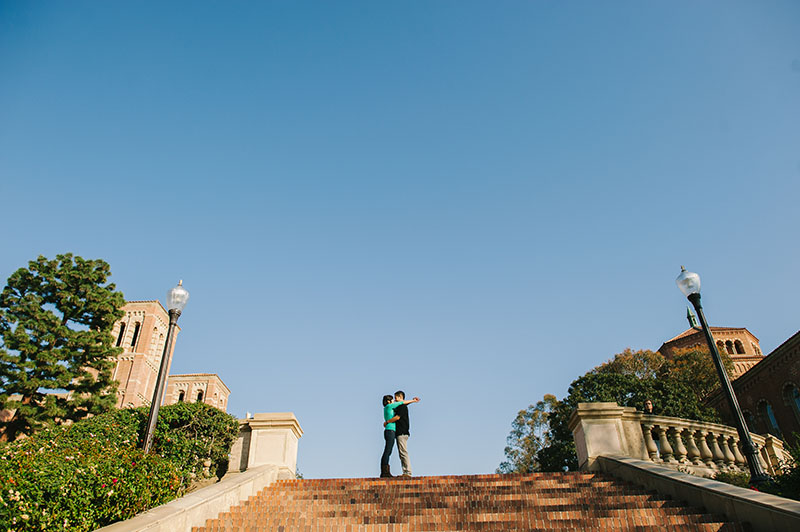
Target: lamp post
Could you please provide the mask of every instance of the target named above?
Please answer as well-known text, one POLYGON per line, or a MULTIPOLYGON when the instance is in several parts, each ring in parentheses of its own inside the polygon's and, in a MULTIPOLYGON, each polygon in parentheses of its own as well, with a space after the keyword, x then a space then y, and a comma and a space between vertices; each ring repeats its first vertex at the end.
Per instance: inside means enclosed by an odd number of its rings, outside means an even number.
POLYGON ((176 286, 167 292, 167 306, 169 314, 169 325, 159 370, 158 376, 151 403, 146 430, 143 440, 143 448, 145 455, 150 451, 155 430, 159 409, 165 386, 169 362, 169 357, 174 339, 174 330, 177 325, 177 321, 189 298, 189 293, 182 285, 182 280, 176 286))
POLYGON ((733 414, 743 453, 748 463, 751 477, 750 482, 751 486, 756 486, 773 481, 763 469, 757 452, 752 440, 740 407, 712 336, 702 309, 700 291, 700 278, 698 274, 687 271, 682 265, 680 274, 675 281, 679 288, 692 304, 697 312, 711 355, 719 376, 723 392, 727 399, 730 410, 733 414))

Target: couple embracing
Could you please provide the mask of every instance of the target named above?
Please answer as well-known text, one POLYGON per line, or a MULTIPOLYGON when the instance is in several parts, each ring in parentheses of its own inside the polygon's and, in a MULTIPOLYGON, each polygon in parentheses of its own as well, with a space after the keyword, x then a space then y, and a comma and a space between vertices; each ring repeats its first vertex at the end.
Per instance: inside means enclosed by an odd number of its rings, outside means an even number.
POLYGON ((409 434, 409 419, 407 405, 412 403, 419 402, 420 398, 416 397, 410 400, 405 400, 405 395, 403 391, 398 391, 393 395, 385 395, 382 399, 384 419, 384 435, 385 445, 383 454, 381 458, 381 478, 391 478, 389 459, 396 440, 403 471, 403 477, 411 477, 411 469, 407 446, 409 434))

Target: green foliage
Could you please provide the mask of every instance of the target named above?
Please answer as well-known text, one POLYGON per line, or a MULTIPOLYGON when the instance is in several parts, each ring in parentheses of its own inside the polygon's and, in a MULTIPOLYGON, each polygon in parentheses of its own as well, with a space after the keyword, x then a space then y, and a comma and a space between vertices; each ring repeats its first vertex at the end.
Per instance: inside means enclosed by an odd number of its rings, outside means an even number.
POLYGON ((154 451, 145 456, 140 449, 148 409, 115 410, 68 426, 52 426, 27 438, 0 446, 0 529, 9 531, 64 530, 88 531, 129 517, 180 496, 201 470, 206 457, 212 456, 212 468, 219 471, 225 467, 230 446, 237 434, 237 423, 233 417, 203 403, 168 405, 161 409, 154 441, 154 451))
MULTIPOLYGON (((710 353, 707 349, 693 348, 689 348, 682 350, 678 350, 673 355, 659 370, 657 376, 678 381, 691 390, 697 398, 703 399, 719 388, 719 376, 710 353)), ((733 368, 733 363, 728 353, 720 352, 720 359, 729 375, 733 368)))
POLYGON ((713 478, 715 480, 740 487, 745 488, 749 488, 750 477, 749 473, 723 472, 717 472, 713 478))
POLYGON ((66 427, 53 426, 24 439, 0 447, 0 528, 7 530, 65 530, 88 531, 134 515, 151 507, 167 502, 180 494, 183 488, 179 469, 165 459, 155 454, 145 455, 136 447, 138 417, 135 412, 120 411, 103 415, 66 427))
POLYGON ((652 400, 657 414, 713 422, 719 421, 716 411, 702 404, 700 393, 706 390, 710 381, 707 376, 713 369, 713 365, 704 366, 696 351, 679 354, 674 362, 666 360, 658 353, 626 349, 611 360, 593 369, 572 382, 564 400, 546 400, 553 395, 544 396, 547 403, 546 416, 538 415, 535 406, 519 413, 513 424, 506 449, 506 458, 497 472, 523 472, 529 470, 553 471, 576 470, 578 466, 573 438, 568 426, 569 419, 580 402, 615 402, 620 405, 641 409, 646 399, 652 400), (699 378, 703 384, 695 384, 692 378, 699 378), (533 423, 526 423, 529 418, 533 423))
MULTIPOLYGON (((227 469, 228 452, 238 435, 238 421, 232 416, 218 409, 203 403, 190 403, 180 402, 160 409, 153 445, 153 452, 165 457, 178 467, 189 480, 203 471, 203 462, 207 459, 211 459, 211 471, 221 477, 227 469)), ((141 431, 143 434, 148 410, 139 408, 142 415, 141 431)))
POLYGON ((110 331, 114 322, 122 316, 123 295, 111 284, 106 284, 110 273, 109 265, 101 260, 86 260, 67 253, 50 260, 42 256, 12 274, 0 295, 0 409, 16 409, 13 418, 0 424, 3 440, 13 440, 20 434, 29 435, 52 422, 74 421, 105 412, 115 405, 116 382, 112 380, 113 357, 121 351, 114 347, 110 331))
POLYGON ((526 473, 538 471, 540 467, 537 458, 537 453, 544 447, 550 445, 550 439, 547 431, 548 425, 548 416, 558 402, 554 395, 548 394, 535 405, 530 405, 527 409, 519 411, 512 424, 512 430, 507 439, 507 445, 505 449, 506 460, 499 465, 497 473, 509 473, 513 472, 526 473))
POLYGON ((626 348, 623 352, 616 355, 610 360, 590 371, 590 373, 608 373, 626 375, 631 375, 641 378, 653 378, 657 376, 659 370, 664 364, 666 360, 660 353, 647 350, 632 351, 630 348, 626 348))

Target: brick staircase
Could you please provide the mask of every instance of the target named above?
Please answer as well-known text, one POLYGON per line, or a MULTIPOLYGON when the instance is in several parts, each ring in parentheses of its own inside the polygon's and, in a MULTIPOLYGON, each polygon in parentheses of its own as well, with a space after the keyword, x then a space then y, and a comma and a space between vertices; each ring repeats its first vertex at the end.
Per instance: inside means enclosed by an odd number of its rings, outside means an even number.
POLYGON ((194 527, 192 532, 241 531, 347 531, 560 530, 591 531, 654 530, 750 531, 750 526, 725 521, 724 516, 709 515, 701 508, 694 508, 598 473, 569 472, 520 475, 494 475, 419 477, 411 479, 319 479, 278 481, 240 505, 206 522, 205 527, 194 527))

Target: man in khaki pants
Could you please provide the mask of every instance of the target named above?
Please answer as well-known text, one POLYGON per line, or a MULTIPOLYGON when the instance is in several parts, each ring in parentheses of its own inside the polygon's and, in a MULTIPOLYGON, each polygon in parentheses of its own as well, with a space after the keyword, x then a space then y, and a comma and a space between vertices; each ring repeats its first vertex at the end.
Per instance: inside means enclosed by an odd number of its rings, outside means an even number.
MULTIPOLYGON (((411 466, 407 448, 407 444, 409 436, 409 421, 408 408, 404 403, 394 409, 395 416, 389 421, 395 422, 396 428, 396 440, 403 471, 402 477, 411 477, 411 466)), ((400 390, 394 393, 395 401, 405 401, 405 393, 400 390)), ((418 401, 420 398, 414 398, 418 401)))

